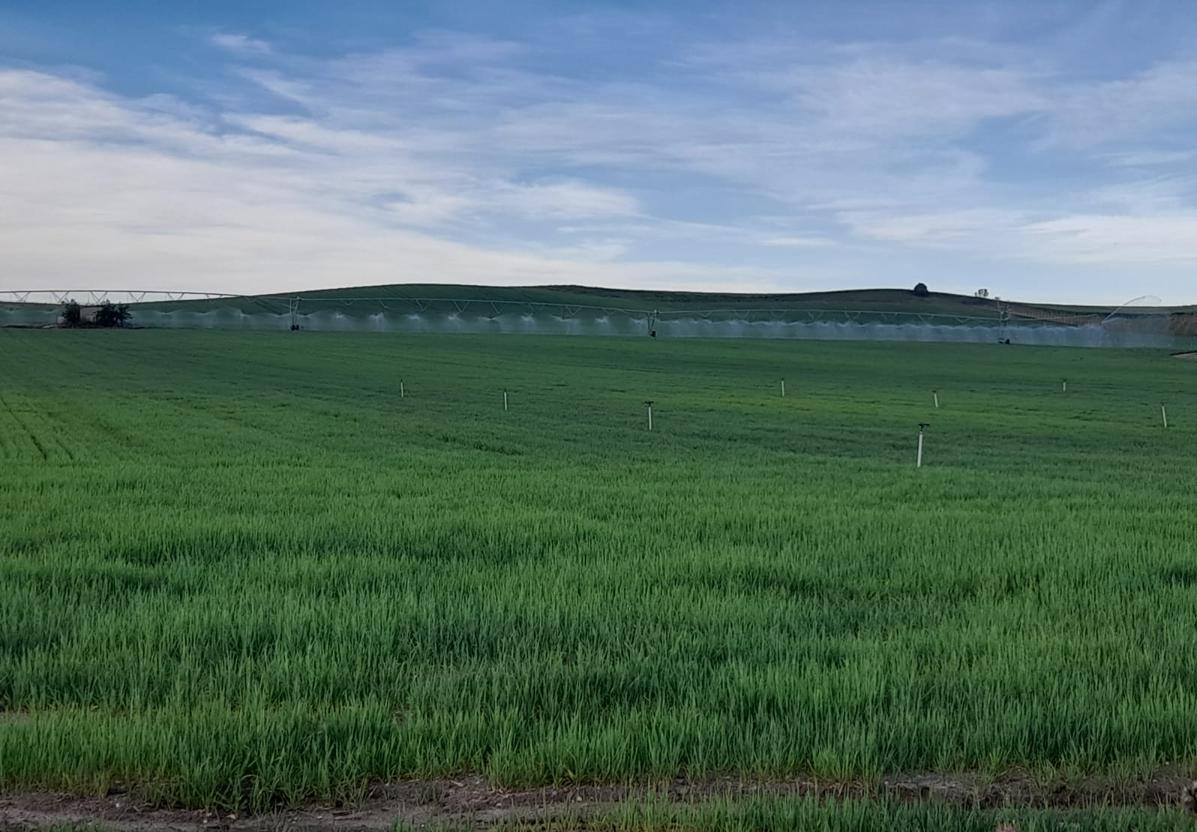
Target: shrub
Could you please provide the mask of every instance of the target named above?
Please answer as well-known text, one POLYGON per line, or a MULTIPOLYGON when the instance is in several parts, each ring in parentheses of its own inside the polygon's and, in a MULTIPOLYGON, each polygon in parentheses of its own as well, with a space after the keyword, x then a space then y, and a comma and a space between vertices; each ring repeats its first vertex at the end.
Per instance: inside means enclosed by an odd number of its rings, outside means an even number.
POLYGON ((121 327, 128 321, 131 315, 126 304, 114 304, 106 300, 97 310, 94 317, 95 325, 101 327, 121 327))
POLYGON ((62 315, 62 321, 64 326, 69 327, 79 327, 82 323, 82 315, 80 305, 72 299, 68 299, 64 305, 62 315))

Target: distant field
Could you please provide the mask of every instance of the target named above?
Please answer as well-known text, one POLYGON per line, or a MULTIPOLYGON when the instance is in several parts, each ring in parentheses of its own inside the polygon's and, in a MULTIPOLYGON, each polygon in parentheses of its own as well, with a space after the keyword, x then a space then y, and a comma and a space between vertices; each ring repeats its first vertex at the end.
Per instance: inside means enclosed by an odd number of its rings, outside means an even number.
MULTIPOLYGON (((375 782, 480 774, 499 784, 646 782, 679 776, 872 782, 907 771, 1107 779, 1121 783, 1197 775, 1197 668, 1191 660, 1197 605, 1197 493, 1193 486, 1197 415, 1196 365, 1154 350, 1075 350, 1012 346, 587 338, 131 331, 7 331, 0 336, 0 792, 52 789, 101 794, 113 783, 164 805, 265 808, 315 799, 357 799, 375 782), (913 468, 918 423, 927 421, 927 465, 913 468), (644 400, 654 400, 654 432, 647 432, 644 400)), ((886 808, 907 828, 952 828, 954 815, 886 808)), ((794 809, 771 804, 762 810, 784 826, 794 809)), ((967 828, 992 828, 993 817, 967 817, 967 828)), ((664 809, 645 825, 675 828, 664 809)), ((884 815, 858 808, 861 829, 884 815)))

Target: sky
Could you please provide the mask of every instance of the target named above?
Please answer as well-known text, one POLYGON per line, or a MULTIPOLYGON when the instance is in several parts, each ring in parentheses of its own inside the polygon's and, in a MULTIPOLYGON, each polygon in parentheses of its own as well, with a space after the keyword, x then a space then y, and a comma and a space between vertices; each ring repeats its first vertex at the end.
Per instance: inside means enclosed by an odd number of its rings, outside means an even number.
POLYGON ((578 284, 647 289, 760 292, 913 286, 1036 301, 1116 303, 1147 293, 1169 304, 1197 303, 1197 17, 1190 2, 830 2, 726 3, 416 2, 0 0, 0 289, 128 288, 250 293, 386 283, 578 284))

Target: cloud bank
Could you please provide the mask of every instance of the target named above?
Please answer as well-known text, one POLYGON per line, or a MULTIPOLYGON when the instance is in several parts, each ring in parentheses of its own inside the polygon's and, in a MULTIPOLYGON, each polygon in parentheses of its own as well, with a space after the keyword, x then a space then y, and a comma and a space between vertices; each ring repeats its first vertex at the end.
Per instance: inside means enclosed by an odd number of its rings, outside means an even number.
POLYGON ((215 72, 189 95, 126 93, 87 68, 0 66, 0 243, 6 255, 4 288, 100 286, 258 292, 393 282, 550 283, 751 291, 898 285, 929 274, 935 287, 966 292, 985 284, 1028 299, 1116 300, 1144 284, 1171 302, 1197 301, 1197 216, 1194 181, 1197 61, 1159 59, 1116 77, 1077 77, 1045 55, 988 43, 812 43, 758 38, 720 44, 694 38, 659 48, 629 72, 587 73, 585 61, 563 61, 559 46, 440 31, 413 36, 405 45, 312 55, 246 32, 223 31, 207 37, 215 72))

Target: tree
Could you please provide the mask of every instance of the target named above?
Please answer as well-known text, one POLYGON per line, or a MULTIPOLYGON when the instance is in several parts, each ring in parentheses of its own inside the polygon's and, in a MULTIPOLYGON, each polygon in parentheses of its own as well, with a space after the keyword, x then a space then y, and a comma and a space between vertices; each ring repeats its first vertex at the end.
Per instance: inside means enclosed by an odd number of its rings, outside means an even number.
POLYGON ((976 290, 975 295, 978 298, 984 299, 989 297, 989 292, 986 288, 983 288, 976 290))
POLYGON ((80 305, 72 299, 68 299, 64 305, 62 315, 62 322, 64 327, 77 327, 82 325, 82 315, 80 305))
POLYGON ((131 315, 126 304, 116 305, 106 300, 97 310, 94 317, 96 326, 103 327, 121 327, 128 321, 131 315))
POLYGON ((912 294, 917 297, 926 297, 929 295, 929 291, 925 283, 920 282, 915 285, 912 294))

